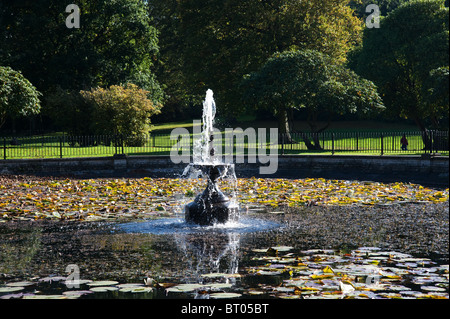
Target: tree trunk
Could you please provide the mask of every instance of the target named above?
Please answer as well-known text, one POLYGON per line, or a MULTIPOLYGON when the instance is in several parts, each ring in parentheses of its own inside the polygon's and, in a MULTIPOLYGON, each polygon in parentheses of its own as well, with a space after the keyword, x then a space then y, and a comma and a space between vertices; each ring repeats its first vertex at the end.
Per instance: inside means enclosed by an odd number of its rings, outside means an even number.
POLYGON ((313 113, 310 113, 307 120, 309 127, 310 125, 311 132, 311 136, 313 143, 310 140, 310 139, 307 134, 303 133, 302 134, 302 138, 308 150, 323 150, 323 149, 320 143, 320 138, 319 133, 323 132, 324 130, 328 128, 331 122, 331 118, 330 115, 327 122, 323 127, 319 128, 318 129, 317 118, 317 114, 313 113))
POLYGON ((279 143, 286 144, 291 144, 296 142, 292 139, 290 132, 288 113, 286 109, 284 108, 279 109, 279 110, 277 114, 279 133, 279 143))

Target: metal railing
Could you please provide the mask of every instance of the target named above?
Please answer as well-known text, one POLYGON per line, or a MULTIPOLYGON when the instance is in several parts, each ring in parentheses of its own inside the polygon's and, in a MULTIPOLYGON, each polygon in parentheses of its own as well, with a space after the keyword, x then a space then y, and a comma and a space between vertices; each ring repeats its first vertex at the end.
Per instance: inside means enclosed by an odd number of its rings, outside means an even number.
MULTIPOLYGON (((260 148, 266 148, 269 154, 270 141, 277 141, 276 147, 278 154, 348 154, 396 155, 403 154, 408 155, 440 152, 444 155, 449 155, 449 131, 431 131, 423 132, 419 131, 401 132, 363 132, 353 131, 351 132, 291 133, 289 136, 279 133, 276 137, 267 135, 265 141, 255 140, 253 144, 246 138, 241 140, 235 139, 222 139, 222 155, 226 155, 226 151, 244 150, 245 154, 256 152, 260 148), (401 141, 403 135, 407 137, 408 143, 407 148, 402 148, 401 141)), ((79 136, 62 135, 57 136, 5 137, 0 137, 0 159, 41 158, 61 158, 107 156, 112 156, 116 154, 139 155, 167 155, 174 149, 180 151, 184 148, 192 153, 193 141, 195 137, 191 134, 189 140, 171 140, 169 134, 151 134, 132 138, 127 138, 115 135, 79 136)), ((215 148, 219 148, 220 142, 216 142, 215 148)))

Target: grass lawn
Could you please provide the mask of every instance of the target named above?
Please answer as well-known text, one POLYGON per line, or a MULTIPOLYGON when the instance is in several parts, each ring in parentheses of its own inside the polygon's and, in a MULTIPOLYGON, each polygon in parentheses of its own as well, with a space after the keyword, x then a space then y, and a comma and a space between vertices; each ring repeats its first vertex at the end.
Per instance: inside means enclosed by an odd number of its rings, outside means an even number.
MULTIPOLYGON (((420 133, 415 126, 409 125, 370 121, 343 121, 333 123, 329 130, 320 136, 320 143, 324 150, 318 151, 311 151, 307 149, 300 135, 295 133, 291 135, 298 143, 292 144, 278 145, 278 154, 331 155, 334 148, 334 154, 369 155, 381 155, 381 145, 385 155, 422 155, 424 146, 420 133), (409 142, 408 151, 401 151, 400 138, 405 131, 409 142)), ((152 126, 146 138, 144 145, 138 147, 128 146, 115 146, 112 136, 79 137, 75 142, 61 132, 43 136, 22 137, 17 139, 20 145, 13 145, 11 138, 1 138, 0 143, 0 159, 7 158, 53 158, 68 157, 111 156, 117 153, 124 153, 130 155, 168 155, 177 141, 170 139, 170 132, 175 128, 183 127, 188 129, 192 140, 193 121, 156 124, 152 126)), ((269 128, 277 126, 275 122, 253 121, 242 121, 235 126, 244 129, 249 127, 258 128, 269 128)), ((304 122, 295 122, 293 126, 296 131, 302 130, 306 131, 308 125, 304 122)), ((269 140, 268 135, 266 140, 253 146, 254 151, 259 146, 267 147, 269 140)), ((249 146, 247 138, 242 146, 246 154, 249 146)), ((439 151, 442 155, 449 156, 449 151, 439 151)), ((222 134, 226 127, 222 124, 222 134)), ((225 150, 225 143, 223 139, 222 144, 225 150)))

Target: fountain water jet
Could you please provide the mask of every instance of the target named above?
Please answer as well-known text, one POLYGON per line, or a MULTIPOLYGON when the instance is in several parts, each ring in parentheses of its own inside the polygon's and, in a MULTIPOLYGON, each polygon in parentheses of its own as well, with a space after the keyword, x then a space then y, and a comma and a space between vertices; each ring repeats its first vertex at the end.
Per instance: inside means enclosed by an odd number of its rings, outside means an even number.
POLYGON ((236 179, 234 172, 234 164, 228 163, 224 163, 215 157, 213 130, 214 119, 216 111, 216 106, 213 97, 213 91, 208 89, 206 93, 206 97, 203 103, 203 127, 201 137, 194 145, 193 159, 193 163, 189 164, 182 175, 192 175, 192 173, 206 175, 208 180, 206 188, 203 192, 196 197, 194 201, 185 206, 185 218, 186 222, 209 226, 217 224, 223 224, 229 221, 236 221, 239 214, 239 207, 234 199, 232 200, 221 191, 217 186, 217 182, 226 176, 231 176, 236 179))

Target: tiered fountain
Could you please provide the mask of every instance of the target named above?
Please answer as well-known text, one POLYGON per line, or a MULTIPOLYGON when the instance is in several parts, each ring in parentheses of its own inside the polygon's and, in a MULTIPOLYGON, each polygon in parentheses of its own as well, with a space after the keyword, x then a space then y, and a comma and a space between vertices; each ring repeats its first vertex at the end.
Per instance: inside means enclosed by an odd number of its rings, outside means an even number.
POLYGON ((194 201, 185 206, 185 220, 189 223, 193 223, 204 226, 211 226, 217 224, 223 224, 229 221, 235 221, 239 216, 239 208, 235 200, 232 200, 221 191, 218 187, 217 182, 224 177, 230 176, 235 179, 234 168, 234 164, 230 163, 223 163, 221 159, 216 158, 215 154, 213 128, 216 106, 213 97, 213 91, 209 89, 206 94, 205 100, 203 103, 203 125, 201 137, 194 145, 193 162, 185 170, 183 175, 201 174, 208 178, 206 189, 196 197, 194 201))

